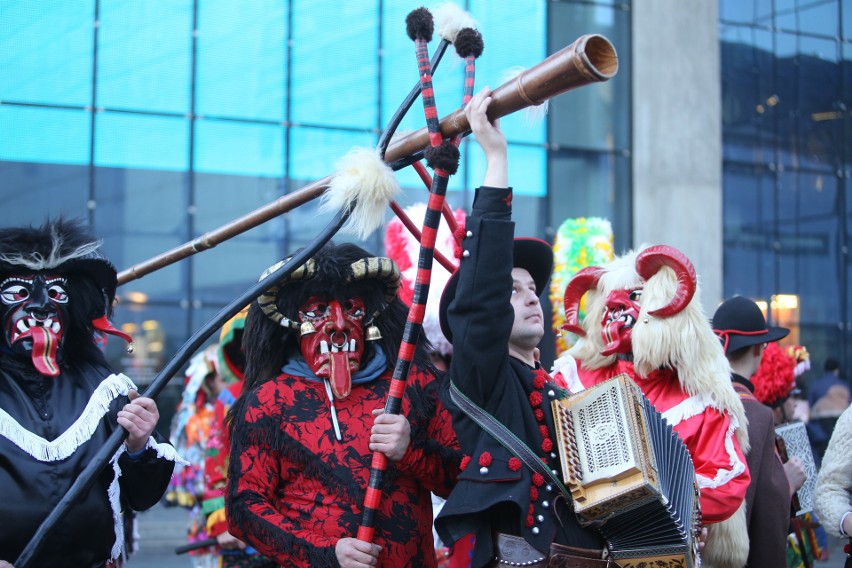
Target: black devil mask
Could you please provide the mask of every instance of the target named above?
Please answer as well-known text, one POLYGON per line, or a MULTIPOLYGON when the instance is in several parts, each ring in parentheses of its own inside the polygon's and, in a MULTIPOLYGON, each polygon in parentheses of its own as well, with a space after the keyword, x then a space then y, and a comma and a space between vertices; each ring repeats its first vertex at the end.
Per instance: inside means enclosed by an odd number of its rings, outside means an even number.
POLYGON ((0 229, 0 316, 3 320, 5 345, 16 356, 30 359, 37 370, 47 376, 57 376, 63 352, 67 352, 69 357, 82 356, 94 347, 93 335, 96 331, 117 335, 130 342, 130 337, 112 326, 108 320, 115 295, 117 280, 115 268, 99 251, 100 243, 81 222, 59 219, 50 221, 41 226, 0 229))

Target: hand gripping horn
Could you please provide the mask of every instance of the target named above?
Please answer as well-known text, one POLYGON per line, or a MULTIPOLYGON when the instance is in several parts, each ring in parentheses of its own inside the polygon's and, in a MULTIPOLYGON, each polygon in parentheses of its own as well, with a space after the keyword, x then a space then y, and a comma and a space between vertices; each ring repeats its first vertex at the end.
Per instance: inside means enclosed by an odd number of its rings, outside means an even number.
POLYGON ((579 319, 579 312, 581 299, 586 292, 596 287, 604 270, 597 266, 588 266, 577 272, 567 285, 564 295, 564 300, 565 322, 561 328, 585 338, 586 333, 580 324, 579 319))
POLYGON ((661 317, 669 317, 678 313, 684 309, 692 299, 695 293, 697 284, 697 278, 694 267, 689 259, 679 250, 667 245, 660 245, 650 247, 644 250, 637 256, 635 265, 637 273, 646 281, 655 275, 664 266, 668 266, 676 273, 678 284, 677 289, 671 301, 667 305, 649 312, 649 315, 661 317))

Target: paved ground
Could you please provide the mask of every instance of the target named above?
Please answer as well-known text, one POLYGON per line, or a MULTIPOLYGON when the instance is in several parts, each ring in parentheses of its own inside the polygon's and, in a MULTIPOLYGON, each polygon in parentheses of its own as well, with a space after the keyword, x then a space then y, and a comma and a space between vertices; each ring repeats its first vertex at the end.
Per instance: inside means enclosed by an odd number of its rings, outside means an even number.
POLYGON ((186 533, 188 526, 188 511, 182 508, 168 507, 158 505, 148 511, 139 514, 139 552, 132 556, 127 564, 131 568, 193 568, 192 559, 187 555, 175 555, 175 548, 186 543, 186 533))
MULTIPOLYGON (((186 555, 176 555, 174 551, 176 547, 185 544, 188 514, 186 510, 178 508, 171 508, 160 505, 139 515, 140 551, 130 559, 129 568, 193 568, 192 559, 186 555)), ((818 562, 814 568, 844 568, 843 540, 830 538, 829 553, 829 560, 825 562, 818 562)), ((775 568, 773 567, 754 567, 758 568, 775 568)))

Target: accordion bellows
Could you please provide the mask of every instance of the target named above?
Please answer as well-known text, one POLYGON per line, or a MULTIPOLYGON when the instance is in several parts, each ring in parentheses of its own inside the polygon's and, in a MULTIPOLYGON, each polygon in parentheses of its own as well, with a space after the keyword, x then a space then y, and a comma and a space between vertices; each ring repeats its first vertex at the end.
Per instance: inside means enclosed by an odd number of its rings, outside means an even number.
POLYGON ((628 376, 623 374, 566 398, 552 402, 564 480, 573 497, 574 510, 581 524, 595 526, 606 539, 611 556, 624 568, 643 565, 692 568, 699 565, 697 533, 700 528, 700 504, 693 463, 686 446, 628 376))

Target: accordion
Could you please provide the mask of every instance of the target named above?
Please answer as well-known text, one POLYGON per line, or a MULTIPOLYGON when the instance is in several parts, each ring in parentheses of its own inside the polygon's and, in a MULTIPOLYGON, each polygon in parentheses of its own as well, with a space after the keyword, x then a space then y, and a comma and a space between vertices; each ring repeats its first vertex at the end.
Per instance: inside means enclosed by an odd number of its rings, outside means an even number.
POLYGON ((581 524, 596 527, 607 541, 611 556, 623 568, 643 566, 676 567, 693 567, 699 565, 697 533, 700 529, 700 504, 693 463, 685 444, 644 396, 638 386, 626 375, 622 374, 564 399, 552 402, 557 438, 565 483, 572 495, 574 510, 581 524))
POLYGON ((791 513, 795 516, 800 516, 813 510, 814 489, 817 476, 817 470, 805 424, 801 422, 792 422, 775 427, 776 436, 781 439, 781 444, 777 443, 782 456, 788 459, 797 456, 802 460, 807 477, 803 485, 797 491, 793 500, 794 508, 791 513))

